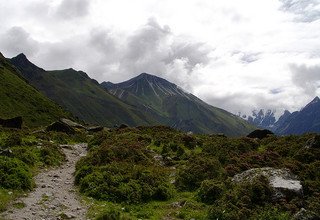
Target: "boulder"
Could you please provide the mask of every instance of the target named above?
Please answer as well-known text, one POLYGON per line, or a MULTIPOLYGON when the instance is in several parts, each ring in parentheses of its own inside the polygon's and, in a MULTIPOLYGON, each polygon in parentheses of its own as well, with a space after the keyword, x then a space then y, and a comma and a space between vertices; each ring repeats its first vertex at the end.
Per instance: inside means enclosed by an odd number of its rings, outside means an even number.
POLYGON ((70 126, 60 121, 58 121, 53 123, 48 126, 47 125, 46 131, 50 131, 63 132, 69 134, 74 134, 75 132, 75 130, 70 126))
POLYGON ((126 124, 121 124, 118 128, 118 129, 122 129, 130 127, 126 124))
POLYGON ((88 127, 85 129, 89 132, 98 132, 103 130, 105 128, 101 126, 90 126, 92 127, 88 127))
POLYGON ((80 128, 84 129, 84 126, 69 119, 63 118, 61 118, 60 121, 61 122, 71 127, 76 128, 80 128))
POLYGON ((8 128, 12 128, 21 129, 22 127, 22 125, 23 121, 21 116, 19 116, 14 118, 8 119, 0 119, 0 125, 2 125, 4 127, 8 128))
POLYGON ((9 157, 13 155, 13 154, 12 150, 8 149, 3 149, 5 150, 0 150, 0 156, 5 156, 9 157))
POLYGON ((262 139, 268 137, 269 135, 273 135, 275 134, 271 131, 266 129, 261 130, 263 129, 258 129, 254 131, 247 135, 247 137, 251 138, 255 138, 262 139))
POLYGON ((271 187, 274 189, 274 199, 289 198, 293 196, 297 196, 301 197, 303 194, 303 189, 301 183, 296 176, 291 173, 288 169, 277 169, 269 167, 265 167, 263 168, 256 168, 248 170, 236 175, 232 179, 232 181, 237 183, 250 181, 254 180, 257 176, 263 176, 267 178, 271 187))

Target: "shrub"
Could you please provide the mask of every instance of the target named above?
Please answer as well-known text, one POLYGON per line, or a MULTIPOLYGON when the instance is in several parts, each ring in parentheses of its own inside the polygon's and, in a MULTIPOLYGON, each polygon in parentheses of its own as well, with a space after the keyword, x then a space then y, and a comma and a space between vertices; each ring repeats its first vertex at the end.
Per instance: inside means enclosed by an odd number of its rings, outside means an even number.
POLYGON ((3 156, 0 156, 0 187, 2 187, 6 189, 18 189, 29 190, 31 189, 33 185, 31 172, 28 167, 25 163, 15 158, 11 158, 3 156))
POLYGON ((225 189, 224 189, 225 187, 223 183, 217 181, 211 180, 204 180, 201 184, 201 185, 198 191, 197 195, 200 201, 205 203, 208 204, 212 204, 218 199, 220 199, 225 189))
POLYGON ((78 171, 78 180, 80 187, 80 191, 97 199, 99 199, 116 202, 139 203, 154 200, 167 200, 173 196, 173 186, 167 182, 168 176, 164 169, 157 167, 136 165, 129 163, 120 163, 114 162, 108 165, 99 167, 92 172, 87 172, 92 168, 84 168, 78 171), (80 175, 85 177, 80 177, 80 175))
POLYGON ((194 149, 196 147, 197 143, 197 139, 192 135, 185 134, 187 135, 182 136, 182 141, 185 146, 190 149, 194 149))
POLYGON ((121 213, 119 211, 113 210, 109 210, 111 211, 107 211, 99 215, 96 219, 97 220, 120 220, 121 218, 121 213))
POLYGON ((44 163, 45 165, 52 166, 60 165, 61 163, 65 158, 65 157, 64 153, 60 150, 58 146, 56 145, 47 144, 47 145, 42 146, 39 153, 40 161, 44 163))
POLYGON ((31 166, 34 166, 36 164, 37 160, 38 159, 36 154, 34 150, 35 149, 31 147, 21 146, 23 147, 20 146, 16 147, 12 147, 13 157, 17 158, 27 164, 31 166))
POLYGON ((15 146, 20 146, 22 142, 22 140, 21 135, 17 132, 13 132, 15 133, 12 133, 6 138, 4 142, 4 146, 5 148, 9 148, 15 146))
POLYGON ((177 176, 176 183, 177 187, 181 190, 194 190, 199 187, 202 181, 208 179, 215 179, 221 177, 223 170, 220 163, 216 158, 210 157, 208 155, 200 154, 195 156, 194 156, 188 160, 187 165, 179 170, 177 176))

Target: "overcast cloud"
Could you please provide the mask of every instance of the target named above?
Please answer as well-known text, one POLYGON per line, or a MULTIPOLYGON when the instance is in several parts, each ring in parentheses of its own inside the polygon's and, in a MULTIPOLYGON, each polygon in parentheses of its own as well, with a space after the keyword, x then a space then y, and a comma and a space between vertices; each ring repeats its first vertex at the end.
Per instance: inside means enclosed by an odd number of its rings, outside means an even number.
POLYGON ((3 11, 0 15, 0 51, 8 58, 24 52, 32 62, 45 69, 56 69, 73 68, 85 71, 90 76, 101 82, 106 81, 120 82, 135 76, 142 72, 147 72, 166 78, 211 104, 236 113, 240 111, 246 113, 253 109, 266 108, 277 109, 279 114, 283 109, 298 110, 320 93, 320 0, 245 0, 241 1, 225 0, 165 0, 161 1, 151 0, 130 1, 126 0, 53 0, 49 1, 35 0, 0 0, 0 7, 3 11))

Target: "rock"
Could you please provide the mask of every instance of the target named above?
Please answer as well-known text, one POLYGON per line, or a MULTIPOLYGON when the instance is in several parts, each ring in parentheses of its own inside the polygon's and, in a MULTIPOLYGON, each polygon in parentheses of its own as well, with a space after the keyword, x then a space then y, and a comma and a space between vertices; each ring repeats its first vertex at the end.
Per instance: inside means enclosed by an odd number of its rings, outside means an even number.
POLYGON ((103 130, 105 128, 101 126, 90 126, 92 127, 88 127, 85 129, 89 132, 98 132, 103 130))
POLYGON ((60 216, 62 219, 72 219, 77 217, 73 214, 71 213, 61 213, 60 216))
POLYGON ((61 118, 60 121, 61 122, 71 127, 76 128, 80 128, 84 129, 85 128, 84 126, 69 119, 63 118, 61 118))
POLYGON ((268 137, 270 135, 274 135, 274 133, 269 130, 265 129, 264 130, 258 129, 254 131, 247 135, 247 137, 251 138, 255 138, 262 139, 268 137))
POLYGON ((186 203, 186 201, 178 201, 180 202, 175 202, 171 203, 171 207, 174 208, 182 208, 186 203))
POLYGON ((118 128, 118 129, 122 129, 130 127, 126 124, 121 124, 118 128))
POLYGON ((37 130, 30 133, 32 134, 44 134, 47 132, 43 129, 39 129, 41 130, 37 130))
POLYGON ((12 128, 21 129, 22 127, 22 125, 23 121, 21 116, 17 117, 9 119, 0 119, 0 125, 2 125, 4 127, 8 128, 12 128))
POLYGON ((301 208, 299 212, 296 213, 293 217, 294 220, 320 220, 320 217, 316 214, 303 208, 301 208))
POLYGON ((315 135, 315 136, 308 140, 306 144, 305 148, 309 149, 310 148, 320 148, 320 135, 315 135))
POLYGON ((63 144, 61 145, 60 146, 60 147, 66 149, 73 150, 73 145, 63 144))
POLYGON ((303 189, 301 183, 296 176, 291 173, 288 169, 278 169, 267 167, 262 168, 256 168, 248 170, 236 175, 232 179, 232 181, 237 183, 249 181, 249 182, 259 176, 265 176, 269 181, 270 186, 274 189, 274 199, 278 199, 286 197, 299 196, 300 198, 303 194, 303 189))
POLYGON ((164 166, 165 164, 163 160, 163 159, 162 155, 156 155, 153 157, 154 159, 159 165, 164 166))
POLYGON ((0 153, 1 156, 5 156, 9 157, 13 155, 13 153, 11 149, 3 149, 5 150, 1 150, 0 153))
POLYGON ((70 126, 62 122, 58 121, 53 123, 48 126, 47 125, 46 131, 50 131, 63 132, 69 134, 74 134, 75 132, 75 130, 70 126))

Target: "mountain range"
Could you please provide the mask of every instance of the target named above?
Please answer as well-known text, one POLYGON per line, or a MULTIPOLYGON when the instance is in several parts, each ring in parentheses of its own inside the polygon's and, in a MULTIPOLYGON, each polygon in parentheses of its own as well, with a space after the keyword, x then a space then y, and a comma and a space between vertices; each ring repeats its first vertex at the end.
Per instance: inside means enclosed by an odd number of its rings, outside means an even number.
POLYGON ((252 115, 246 116, 248 115, 242 115, 239 113, 238 115, 249 122, 249 123, 258 127, 268 129, 279 135, 301 134, 311 132, 320 132, 320 101, 319 97, 315 97, 312 101, 299 111, 296 111, 291 113, 287 110, 280 116, 278 120, 276 120, 275 115, 275 111, 271 110, 266 110, 260 109, 262 110, 256 111, 257 110, 252 111, 252 115))
POLYGON ((90 78, 85 72, 71 69, 47 71, 31 63, 23 53, 11 59, 6 59, 0 52, 0 97, 1 103, 0 118, 8 118, 22 115, 27 126, 37 126, 47 124, 62 117, 73 117, 85 123, 101 125, 110 127, 124 123, 130 126, 149 125, 166 125, 177 129, 199 133, 223 133, 230 136, 237 136, 246 134, 258 127, 268 129, 279 135, 300 134, 311 132, 320 132, 320 98, 316 97, 302 109, 291 113, 287 109, 277 121, 274 110, 254 110, 251 115, 234 115, 222 109, 210 105, 176 85, 162 78, 147 73, 143 73, 129 80, 120 83, 104 82, 100 84, 95 80, 90 78))
POLYGON ((39 91, 50 100, 52 100, 79 119, 86 123, 103 125, 108 127, 123 123, 133 126, 144 125, 165 125, 186 131, 191 131, 197 133, 223 133, 230 136, 237 136, 246 134, 256 128, 244 120, 226 111, 212 106, 204 102, 195 96, 183 90, 176 85, 164 79, 145 73, 124 82, 116 84, 110 82, 106 82, 99 84, 96 80, 92 79, 84 72, 71 69, 47 71, 31 63, 23 53, 9 60, 21 77, 25 82, 39 91))

